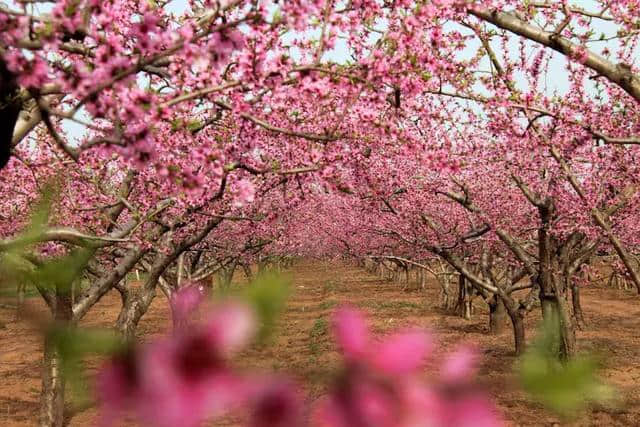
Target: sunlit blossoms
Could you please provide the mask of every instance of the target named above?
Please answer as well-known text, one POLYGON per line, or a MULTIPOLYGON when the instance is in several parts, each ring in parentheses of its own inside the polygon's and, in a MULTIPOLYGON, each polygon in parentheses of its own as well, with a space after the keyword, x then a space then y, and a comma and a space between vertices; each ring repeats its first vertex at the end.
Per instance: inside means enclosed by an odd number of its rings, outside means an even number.
MULTIPOLYGON (((310 405, 287 379, 262 376, 259 381, 233 369, 233 361, 261 326, 245 306, 219 306, 201 324, 188 319, 202 298, 195 289, 178 289, 192 280, 228 288, 240 270, 249 278, 265 265, 298 256, 372 264, 384 272, 415 269, 436 281, 445 276, 458 279, 461 317, 470 318, 474 299, 488 306, 488 327, 510 325, 516 355, 527 349, 525 316, 539 307, 543 318, 558 313, 559 358, 569 360, 580 349, 576 334, 583 320, 579 285, 596 258, 605 257, 613 276, 640 289, 637 255, 640 250, 640 97, 638 0, 428 0, 221 0, 183 1, 13 0, 0 3, 0 174, 0 256, 18 257, 19 274, 70 261, 58 259, 82 249, 89 259, 60 286, 44 289, 47 273, 33 280, 57 325, 76 326, 105 296, 117 293, 121 304, 114 326, 126 341, 134 339, 141 321, 154 302, 165 296, 176 323, 174 335, 133 348, 108 363, 98 382, 106 423, 131 410, 149 425, 191 425, 242 406, 252 423, 350 425, 491 425, 499 422, 470 379, 478 357, 468 348, 450 355, 431 384, 421 381, 424 360, 432 358, 434 341, 422 331, 403 331, 379 341, 371 337, 359 313, 345 309, 337 313, 333 324, 345 367, 321 404, 310 405)), ((65 425, 64 384, 56 380, 57 354, 43 353, 42 425, 65 425)), ((442 281, 445 306, 454 300, 442 281)))

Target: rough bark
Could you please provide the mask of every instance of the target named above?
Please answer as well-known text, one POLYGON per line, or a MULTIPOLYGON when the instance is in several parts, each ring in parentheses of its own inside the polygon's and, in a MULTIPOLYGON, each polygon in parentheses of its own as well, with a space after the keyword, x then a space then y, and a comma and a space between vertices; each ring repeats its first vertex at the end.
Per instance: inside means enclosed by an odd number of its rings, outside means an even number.
POLYGON ((549 322, 548 325, 554 328, 551 332, 553 333, 555 345, 556 346, 553 350, 561 360, 567 360, 573 357, 576 353, 575 330, 573 323, 571 319, 566 301, 561 298, 546 298, 542 303, 543 318, 549 322))
MULTIPOLYGON (((45 336, 42 370, 42 387, 40 401, 40 412, 39 425, 42 427, 62 427, 64 423, 65 383, 62 371, 62 363, 58 349, 54 340, 50 333, 45 336)), ((72 310, 71 297, 67 291, 58 287, 56 291, 53 313, 54 326, 57 328, 69 327, 72 319, 72 310)))
POLYGON ((580 291, 579 286, 574 282, 571 287, 572 301, 573 311, 574 317, 578 326, 582 327, 585 323, 583 311, 581 306, 580 297, 580 291))
POLYGON ((460 316, 467 320, 471 319, 471 301, 467 286, 465 277, 462 275, 460 275, 459 282, 458 301, 457 306, 457 310, 460 316))
POLYGON ((0 133, 0 170, 5 167, 8 162, 11 155, 13 133, 22 107, 22 101, 19 96, 19 87, 16 82, 16 76, 9 71, 4 60, 0 57, 0 116, 1 120, 0 133))
POLYGON ((547 324, 557 329, 554 333, 558 343, 557 354, 562 359, 570 359, 575 353, 575 328, 568 314, 567 305, 562 290, 557 287, 553 275, 555 247, 551 236, 548 231, 553 215, 554 208, 552 199, 547 198, 537 204, 541 222, 538 232, 539 270, 538 281, 540 289, 540 297, 543 319, 548 322, 547 324))
POLYGON ((505 309, 511 321, 513 330, 515 353, 517 355, 523 354, 526 346, 524 320, 524 316, 527 310, 522 310, 518 304, 510 298, 506 299, 501 297, 505 309))
POLYGON ((250 282, 253 280, 253 276, 252 272, 251 267, 248 263, 243 263, 242 265, 243 271, 247 280, 250 282))
POLYGON ((488 300, 489 310, 489 333, 496 335, 500 334, 504 331, 506 323, 507 314, 503 300, 497 296, 499 295, 494 295, 488 300))
POLYGON ((125 256, 120 261, 116 267, 109 272, 109 274, 103 277, 97 282, 92 285, 79 299, 73 307, 74 320, 79 321, 95 303, 99 301, 104 295, 126 276, 126 275, 149 250, 144 249, 134 248, 127 252, 125 256))

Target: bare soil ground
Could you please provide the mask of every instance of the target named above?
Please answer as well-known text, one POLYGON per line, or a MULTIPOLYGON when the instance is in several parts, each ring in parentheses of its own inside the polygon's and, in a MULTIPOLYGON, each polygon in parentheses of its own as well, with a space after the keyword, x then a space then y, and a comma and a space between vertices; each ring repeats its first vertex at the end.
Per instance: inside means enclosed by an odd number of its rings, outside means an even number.
MULTIPOLYGON (((615 386, 624 403, 620 409, 591 409, 581 418, 570 423, 561 421, 532 401, 519 389, 513 367, 515 360, 510 329, 498 337, 487 334, 488 315, 483 303, 478 302, 476 312, 470 321, 445 313, 439 306, 437 285, 431 281, 426 291, 404 292, 400 285, 382 280, 356 267, 305 261, 294 266, 292 294, 271 343, 246 350, 239 363, 250 369, 272 369, 292 372, 305 383, 311 402, 321 395, 337 366, 338 357, 332 342, 327 320, 332 310, 338 305, 347 303, 361 307, 368 313, 376 333, 413 325, 428 328, 434 332, 439 344, 425 371, 425 376, 437 375, 438 360, 460 342, 474 343, 484 354, 478 380, 485 385, 509 424, 516 426, 560 425, 583 426, 640 426, 640 297, 631 292, 598 287, 585 287, 582 295, 587 327, 577 333, 580 350, 595 351, 601 355, 605 364, 602 375, 606 381, 615 386)), ((15 312, 2 304, 0 308, 0 426, 27 426, 36 424, 40 383, 41 338, 29 323, 15 320, 15 312)), ((138 334, 146 339, 167 332, 171 324, 166 302, 160 294, 141 323, 138 334)), ((88 315, 83 325, 108 327, 113 324, 119 309, 119 296, 114 292, 105 297, 88 315)), ((97 410, 89 408, 70 419, 70 426, 94 425, 97 410)), ((533 336, 539 317, 538 308, 527 319, 528 339, 533 336)), ((33 297, 28 304, 36 310, 43 311, 43 303, 33 297)), ((221 424, 234 425, 234 420, 227 420, 221 424)))

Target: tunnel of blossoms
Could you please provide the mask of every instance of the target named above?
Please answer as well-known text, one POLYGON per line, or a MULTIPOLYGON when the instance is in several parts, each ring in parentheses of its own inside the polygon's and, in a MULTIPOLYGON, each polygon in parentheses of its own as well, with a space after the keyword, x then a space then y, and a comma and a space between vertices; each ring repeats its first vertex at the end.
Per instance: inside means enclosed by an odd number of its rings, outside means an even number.
POLYGON ((60 0, 0 0, 0 338, 7 349, 0 412, 8 425, 130 425, 383 426, 636 425, 640 419, 638 309, 640 286, 640 67, 640 2, 636 0, 60 0), (605 365, 597 353, 621 356, 605 365))

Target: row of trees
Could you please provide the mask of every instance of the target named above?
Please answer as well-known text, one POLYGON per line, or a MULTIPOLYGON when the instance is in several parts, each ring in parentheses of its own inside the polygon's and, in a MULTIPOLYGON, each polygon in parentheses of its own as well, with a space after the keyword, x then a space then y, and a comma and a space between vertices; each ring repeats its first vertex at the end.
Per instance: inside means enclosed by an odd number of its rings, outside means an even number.
MULTIPOLYGON (((159 290, 169 299, 183 285, 222 271, 228 280, 237 268, 288 255, 349 256, 360 260, 394 256, 432 269, 435 261, 444 262, 496 312, 504 307, 513 325, 516 353, 526 345, 523 319, 539 298, 544 316, 558 318, 559 355, 566 359, 575 353, 575 321, 580 319, 578 272, 598 253, 617 254, 631 280, 640 291, 640 278, 633 255, 638 244, 636 144, 640 143, 640 80, 635 63, 639 28, 637 1, 593 1, 587 6, 569 2, 491 1, 289 1, 194 1, 177 8, 170 2, 64 0, 53 3, 17 2, 0 6, 0 108, 3 119, 0 164, 0 250, 17 281, 32 280, 60 325, 75 325, 107 292, 117 291, 123 304, 115 327, 129 339, 159 290), (39 273, 50 261, 70 254, 78 262, 78 273, 50 283, 39 273), (136 270, 145 272, 141 286, 132 287, 125 277, 136 270)), ((58 376, 55 347, 46 342, 41 425, 62 425, 64 383, 58 376)))

